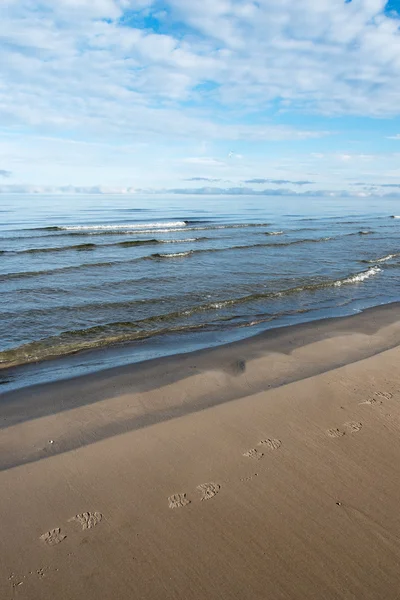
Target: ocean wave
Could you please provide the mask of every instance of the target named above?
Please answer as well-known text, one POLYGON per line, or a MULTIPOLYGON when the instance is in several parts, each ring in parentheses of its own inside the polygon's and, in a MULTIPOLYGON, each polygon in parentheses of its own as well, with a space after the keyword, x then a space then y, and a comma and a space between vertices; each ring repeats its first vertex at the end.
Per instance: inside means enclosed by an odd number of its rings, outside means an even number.
POLYGON ((321 243, 335 239, 334 237, 328 236, 327 237, 315 238, 307 238, 282 242, 260 243, 244 246, 239 246, 233 247, 239 249, 263 247, 273 248, 274 247, 289 247, 289 246, 305 244, 321 243))
POLYGON ((265 235, 270 236, 275 236, 282 235, 285 233, 282 231, 273 231, 269 232, 265 232, 265 235))
POLYGON ((53 247, 35 248, 31 248, 17 251, 11 250, 0 250, 0 254, 24 254, 47 253, 67 251, 84 251, 118 246, 126 248, 140 246, 160 244, 183 243, 192 243, 209 239, 213 239, 206 237, 199 237, 197 238, 189 238, 172 240, 151 238, 153 239, 132 240, 107 244, 99 244, 91 243, 53 247))
POLYGON ((122 235, 135 234, 140 235, 152 233, 155 231, 158 233, 167 233, 195 231, 213 231, 229 229, 242 229, 267 227, 271 225, 267 223, 268 224, 238 224, 216 225, 209 225, 191 226, 187 225, 184 227, 172 227, 156 229, 123 229, 115 230, 117 229, 71 231, 65 232, 61 235, 122 235))
MULTIPOLYGON (((12 305, 10 310, 2 312, 2 318, 12 319, 22 317, 27 320, 32 319, 37 319, 49 314, 50 312, 58 319, 66 315, 78 313, 80 316, 86 313, 91 314, 104 310, 116 312, 115 311, 127 309, 136 309, 139 307, 153 305, 159 305, 161 301, 160 298, 142 298, 144 299, 109 301, 102 301, 86 302, 79 304, 67 304, 60 306, 56 306, 50 309, 47 307, 42 307, 28 308, 24 310, 12 310, 12 305)), ((172 296, 161 300, 163 305, 166 299, 170 303, 179 301, 179 298, 172 296)))
MULTIPOLYGON (((0 274, 0 282, 12 279, 48 275, 53 275, 59 272, 74 271, 86 268, 93 268, 106 267, 125 264, 158 258, 165 258, 184 257, 198 254, 230 252, 236 250, 244 250, 262 248, 279 248, 311 243, 319 243, 335 239, 330 237, 289 241, 287 242, 265 243, 260 243, 245 245, 231 246, 223 248, 205 248, 176 253, 157 253, 149 255, 141 256, 126 260, 122 260, 94 263, 84 263, 80 265, 74 265, 55 268, 47 270, 32 271, 12 272, 0 274)), ((149 243, 158 244, 160 240, 145 241, 145 244, 149 243)), ((128 241, 127 246, 131 245, 128 241)), ((138 245, 134 242, 133 245, 138 245)))
POLYGON ((389 254, 383 257, 375 259, 369 260, 364 260, 360 262, 366 263, 373 264, 386 262, 394 258, 397 258, 400 254, 396 253, 392 254, 389 254))
POLYGON ((254 244, 233 246, 222 248, 209 248, 190 250, 185 252, 173 253, 156 253, 149 255, 142 256, 131 259, 94 263, 86 263, 79 265, 74 265, 46 270, 21 272, 13 272, 0 275, 0 282, 9 278, 19 278, 46 275, 53 275, 59 272, 68 271, 74 271, 86 268, 93 268, 106 267, 126 264, 158 258, 165 258, 184 257, 198 254, 219 253, 230 252, 236 250, 245 250, 261 248, 279 248, 311 243, 321 243, 335 238, 327 237, 325 238, 295 240, 290 242, 272 243, 258 243, 254 244))
POLYGON ((62 332, 58 335, 25 344, 13 349, 0 352, 0 368, 5 368, 67 355, 81 351, 133 341, 167 333, 194 330, 211 326, 213 322, 201 323, 179 324, 179 319, 185 319, 197 313, 208 311, 219 311, 231 306, 250 303, 257 301, 267 301, 299 293, 312 293, 319 290, 350 284, 360 284, 381 272, 381 267, 375 266, 365 271, 353 274, 337 280, 328 280, 301 285, 272 292, 264 292, 213 301, 208 303, 195 305, 188 309, 164 314, 155 315, 138 321, 114 322, 83 329, 62 332))
POLYGON ((126 262, 128 261, 107 261, 109 262, 93 263, 86 263, 78 265, 74 265, 45 270, 31 271, 12 272, 0 274, 0 281, 7 281, 11 279, 19 279, 42 276, 54 275, 58 273, 80 270, 80 269, 96 267, 104 267, 113 266, 117 264, 126 262))
POLYGON ((396 219, 400 219, 400 216, 392 215, 391 218, 396 219))
POLYGON ((56 226, 40 228, 40 229, 50 231, 73 231, 108 230, 108 231, 112 230, 129 229, 133 230, 140 229, 155 229, 177 227, 186 227, 187 223, 186 221, 175 221, 173 222, 159 222, 147 223, 125 224, 104 224, 84 225, 62 226, 56 226))
MULTIPOLYGON (((337 280, 326 280, 314 283, 306 284, 269 292, 259 292, 242 296, 224 299, 201 304, 196 304, 185 310, 172 312, 165 315, 158 315, 144 319, 145 323, 162 320, 166 320, 183 316, 187 317, 199 312, 222 309, 231 306, 248 303, 253 301, 267 299, 276 299, 302 292, 311 292, 333 287, 339 287, 346 284, 358 284, 383 271, 379 266, 374 266, 365 271, 359 272, 337 280)), ((178 302, 180 298, 173 296, 164 298, 147 298, 143 299, 85 303, 81 305, 67 305, 51 309, 56 313, 74 313, 99 311, 103 309, 110 310, 119 310, 148 304, 157 305, 166 300, 170 302, 178 302)), ((48 308, 33 308, 21 312, 26 316, 35 318, 48 312, 48 308)), ((172 258, 186 256, 190 253, 157 254, 151 256, 155 258, 172 258)), ((15 318, 22 313, 11 311, 1 313, 4 317, 15 318)), ((148 281, 147 277, 140 280, 135 280, 134 284, 143 281, 148 281)))
POLYGON ((101 244, 97 246, 98 248, 114 246, 125 247, 123 248, 132 247, 147 245, 152 245, 162 243, 160 240, 153 238, 154 239, 138 240, 132 240, 121 242, 119 242, 115 244, 101 244))
POLYGON ((252 244, 231 246, 223 248, 207 248, 197 249, 179 253, 153 254, 152 257, 166 257, 185 256, 197 254, 216 253, 230 252, 236 250, 244 250, 262 248, 272 248, 276 247, 279 248, 302 244, 317 243, 328 241, 335 238, 329 237, 322 238, 315 238, 295 240, 286 242, 262 243, 258 243, 252 244))
MULTIPOLYGON (((166 233, 186 231, 200 231, 232 229, 262 228, 271 226, 271 223, 250 223, 228 224, 205 224, 189 221, 179 222, 144 224, 111 225, 91 226, 56 226, 33 229, 27 229, 23 231, 44 232, 55 232, 46 234, 42 237, 86 236, 123 235, 137 234, 166 233)), ((21 235, 16 236, 10 236, 2 239, 13 240, 21 240, 21 235)), ((40 238, 40 235, 24 235, 24 239, 40 238)))
POLYGON ((368 230, 361 230, 359 231, 341 234, 336 237, 341 238, 357 236, 359 237, 361 236, 370 235, 375 233, 374 231, 368 230))
POLYGON ((81 330, 75 330, 64 332, 59 335, 32 342, 7 351, 0 352, 0 370, 20 365, 63 357, 83 351, 92 350, 140 340, 149 338, 153 336, 176 332, 193 331, 205 328, 207 324, 180 325, 157 329, 152 331, 143 329, 146 321, 163 321, 162 315, 161 317, 147 319, 137 322, 117 322, 81 330))
MULTIPOLYGON (((126 260, 120 260, 100 262, 86 263, 62 267, 58 267, 46 270, 11 272, 0 274, 0 282, 7 281, 13 279, 20 279, 43 276, 56 275, 60 273, 80 271, 80 270, 96 268, 111 267, 152 260, 156 258, 166 258, 178 256, 184 257, 185 256, 201 252, 215 252, 220 250, 218 249, 207 249, 205 250, 192 250, 187 252, 166 254, 157 253, 149 255, 141 256, 126 260)), ((220 249, 223 250, 230 250, 228 249, 220 249)))
POLYGON ((274 292, 269 292, 253 294, 237 298, 228 299, 205 305, 206 308, 211 308, 218 309, 237 304, 246 303, 253 300, 273 298, 277 298, 302 292, 311 292, 326 288, 337 287, 346 284, 357 283, 362 282, 379 273, 382 269, 379 267, 375 266, 363 272, 357 273, 341 279, 335 280, 327 280, 315 283, 307 284, 281 290, 274 292))
POLYGON ((356 274, 344 279, 334 282, 335 287, 341 286, 346 284, 359 283, 364 281, 376 275, 383 270, 380 267, 376 266, 372 267, 366 271, 356 274))
POLYGON ((180 258, 192 255, 194 251, 186 251, 188 252, 168 253, 157 253, 152 255, 151 258, 180 258))
POLYGON ((109 246, 113 246, 115 245, 123 247, 127 247, 144 245, 159 244, 170 244, 189 243, 193 243, 209 239, 213 239, 208 237, 199 237, 195 238, 190 238, 167 240, 169 239, 162 239, 140 240, 129 241, 123 242, 119 242, 115 244, 109 244, 99 245, 99 247, 109 246))
POLYGON ((18 251, 4 251, 11 254, 25 254, 44 253, 59 252, 71 250, 80 251, 87 251, 95 249, 97 245, 93 243, 87 243, 85 244, 71 245, 59 247, 32 248, 18 251))
POLYGON ((213 239, 206 236, 201 236, 203 237, 191 238, 178 239, 170 240, 164 239, 158 241, 161 243, 169 244, 173 243, 187 243, 201 241, 205 240, 209 240, 213 239))

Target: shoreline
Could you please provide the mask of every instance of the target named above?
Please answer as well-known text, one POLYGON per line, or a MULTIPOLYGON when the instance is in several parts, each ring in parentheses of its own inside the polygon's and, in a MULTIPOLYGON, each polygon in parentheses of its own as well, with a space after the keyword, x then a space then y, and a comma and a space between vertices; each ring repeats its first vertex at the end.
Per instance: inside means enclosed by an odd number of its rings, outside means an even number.
MULTIPOLYGON (((174 367, 174 363, 190 362, 191 359, 199 359, 203 366, 208 367, 208 360, 202 361, 203 357, 208 357, 212 360, 221 361, 228 351, 232 357, 239 356, 242 348, 246 353, 250 353, 250 357, 254 357, 253 353, 277 351, 290 351, 303 345, 303 341, 311 343, 342 331, 374 333, 377 329, 396 322, 398 317, 400 321, 400 301, 375 306, 364 309, 352 315, 334 316, 269 328, 240 339, 221 343, 216 345, 203 347, 195 350, 175 353, 137 361, 133 361, 127 364, 99 369, 88 373, 55 380, 36 383, 5 391, 0 386, 0 404, 10 396, 27 394, 39 388, 42 392, 51 386, 61 386, 80 382, 84 384, 98 378, 105 381, 114 376, 123 376, 133 371, 136 376, 138 370, 145 371, 143 375, 158 369, 164 363, 170 367, 174 367), (371 319, 375 319, 371 324, 367 323, 371 319), (290 341, 293 334, 294 339, 290 341)), ((18 376, 18 373, 34 365, 26 364, 4 369, 6 376, 18 376)), ((33 364, 38 368, 42 367, 49 363, 55 364, 68 361, 68 357, 60 357, 33 364)), ((88 352, 105 354, 113 351, 116 347, 110 347, 88 352)))
POLYGON ((236 343, 241 343, 269 332, 335 319, 350 318, 366 311, 395 305, 399 300, 387 299, 385 303, 361 306, 356 301, 351 312, 340 306, 334 308, 305 311, 302 319, 299 313, 278 315, 275 322, 275 317, 268 321, 246 327, 234 327, 230 329, 215 329, 182 333, 170 332, 153 337, 144 338, 140 341, 115 344, 102 347, 83 350, 64 355, 6 367, 0 365, 0 397, 6 393, 48 383, 56 383, 71 379, 135 365, 180 355, 210 350, 236 343))
MULTIPOLYGON (((234 401, 247 395, 260 393, 314 377, 333 370, 374 356, 400 345, 400 303, 372 308, 351 317, 333 318, 269 330, 246 339, 215 347, 114 368, 65 380, 14 390, 0 395, 0 433, 7 431, 11 440, 13 430, 45 419, 62 420, 65 413, 84 411, 85 424, 74 422, 67 434, 61 431, 57 443, 51 447, 30 447, 23 442, 17 450, 9 450, 0 457, 0 469, 8 469, 18 464, 35 462, 50 455, 67 452, 118 435, 123 432, 143 429, 234 401), (113 406, 105 420, 102 410, 107 401, 113 406)), ((59 429, 58 423, 50 437, 55 438, 59 429)))
POLYGON ((131 596, 142 600, 233 599, 247 600, 323 598, 329 600, 396 598, 399 588, 400 522, 398 517, 400 402, 400 303, 348 317, 272 331, 247 341, 131 367, 11 393, 0 402, 0 531, 0 597, 27 600, 82 600, 123 600, 131 596))

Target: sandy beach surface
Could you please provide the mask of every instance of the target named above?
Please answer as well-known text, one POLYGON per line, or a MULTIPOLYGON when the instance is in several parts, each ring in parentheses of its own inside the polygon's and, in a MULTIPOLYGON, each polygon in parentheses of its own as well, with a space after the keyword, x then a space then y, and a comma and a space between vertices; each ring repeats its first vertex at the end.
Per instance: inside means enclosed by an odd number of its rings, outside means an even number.
POLYGON ((317 599, 396 600, 400 595, 400 304, 370 310, 358 315, 283 329, 220 348, 108 371, 76 379, 3 394, 0 399, 0 600, 77 600, 176 599, 305 600, 317 599))

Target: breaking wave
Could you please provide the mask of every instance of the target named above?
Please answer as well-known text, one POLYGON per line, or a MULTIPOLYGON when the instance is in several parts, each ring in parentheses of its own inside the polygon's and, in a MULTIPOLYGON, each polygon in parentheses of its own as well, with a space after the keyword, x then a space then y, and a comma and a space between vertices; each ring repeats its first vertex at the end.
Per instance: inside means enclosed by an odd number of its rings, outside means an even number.
POLYGON ((397 258, 400 254, 396 253, 392 254, 389 254, 383 257, 372 260, 363 260, 362 262, 371 264, 382 263, 386 262, 394 258, 397 258))
POLYGON ((69 251, 82 251, 106 248, 116 246, 125 248, 150 245, 178 243, 192 243, 209 239, 213 239, 208 237, 200 237, 196 238, 190 238, 170 240, 166 239, 158 239, 154 238, 150 239, 132 240, 107 244, 99 244, 91 243, 72 245, 54 247, 34 248, 26 249, 17 251, 9 250, 1 250, 0 254, 24 254, 47 253, 69 251))
POLYGON ((184 227, 187 225, 187 221, 176 221, 172 222, 159 222, 147 223, 125 224, 105 224, 63 226, 56 226, 41 228, 41 230, 54 231, 70 231, 111 230, 132 229, 130 230, 141 229, 156 229, 165 228, 184 227))
POLYGON ((353 274, 337 280, 327 280, 293 287, 271 292, 262 292, 195 305, 188 309, 164 314, 160 314, 135 321, 114 322, 83 329, 62 332, 58 335, 25 344, 13 349, 0 352, 0 368, 4 368, 72 354, 80 351, 129 342, 167 333, 194 330, 211 326, 212 323, 187 323, 187 318, 202 312, 222 310, 227 307, 259 301, 266 301, 304 292, 312 293, 325 288, 333 288, 349 284, 358 284, 365 281, 381 272, 381 267, 375 266, 365 271, 353 274), (178 324, 181 317, 185 317, 185 324, 178 324))
POLYGON ((334 284, 337 287, 342 285, 362 282, 376 275, 383 270, 380 267, 376 266, 372 267, 366 271, 356 274, 344 279, 336 281, 334 284))
POLYGON ((194 253, 192 252, 194 251, 186 251, 188 252, 168 253, 157 253, 152 255, 152 258, 180 258, 184 257, 189 256, 194 253))
MULTIPOLYGON (((222 248, 205 248, 176 253, 157 253, 145 256, 141 256, 126 260, 121 260, 93 263, 84 263, 80 265, 76 265, 54 268, 47 270, 12 272, 0 274, 0 281, 5 281, 8 279, 15 279, 38 276, 53 275, 62 272, 71 271, 73 272, 81 269, 105 267, 124 264, 158 258, 170 258, 191 256, 196 254, 217 253, 223 253, 235 250, 244 250, 262 248, 279 248, 311 243, 318 243, 328 241, 335 238, 328 237, 323 238, 315 238, 273 243, 258 243, 254 244, 233 246, 222 248)), ((155 244, 164 243, 163 241, 154 239, 155 240, 143 240, 143 242, 122 242, 121 245, 126 247, 138 245, 155 244)), ((94 248, 87 248, 88 250, 94 248)))
MULTIPOLYGON (((34 229, 28 229, 24 231, 33 232, 48 232, 45 237, 56 236, 54 237, 69 236, 83 236, 88 235, 92 236, 141 234, 152 233, 166 233, 186 231, 206 231, 230 229, 240 229, 269 227, 271 223, 257 223, 219 224, 209 224, 206 222, 196 221, 176 221, 178 222, 158 223, 142 223, 119 225, 61 226, 56 226, 34 229)), ((21 239, 19 236, 5 238, 11 240, 21 239)), ((38 234, 31 236, 24 236, 25 240, 31 237, 38 238, 38 234)))

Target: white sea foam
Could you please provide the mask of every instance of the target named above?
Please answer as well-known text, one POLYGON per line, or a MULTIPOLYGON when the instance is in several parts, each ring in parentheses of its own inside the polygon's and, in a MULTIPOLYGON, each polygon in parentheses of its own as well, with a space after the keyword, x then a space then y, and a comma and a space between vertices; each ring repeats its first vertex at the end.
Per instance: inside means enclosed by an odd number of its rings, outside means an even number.
POLYGON ((400 219, 400 216, 393 215, 391 218, 396 219, 400 219))
POLYGON ((398 254, 390 254, 379 259, 369 261, 367 262, 376 263, 381 263, 386 262, 400 255, 398 254))
POLYGON ((186 221, 177 221, 173 222, 156 222, 152 223, 130 224, 124 224, 90 225, 63 226, 58 229, 69 231, 104 230, 110 231, 117 230, 134 230, 132 231, 155 229, 159 230, 162 228, 168 231, 172 228, 178 228, 186 227, 186 221))
POLYGON ((162 243, 181 243, 196 242, 197 240, 197 238, 184 238, 186 239, 182 239, 166 240, 168 239, 158 240, 162 243))
MULTIPOLYGON (((163 228, 157 229, 159 228, 148 229, 124 230, 125 235, 126 234, 150 234, 155 232, 160 233, 164 233, 179 232, 183 231, 183 227, 171 227, 167 228, 163 228)), ((187 230, 193 231, 199 228, 185 228, 185 231, 189 231, 187 230)), ((107 231, 111 231, 113 230, 109 230, 107 231)))
POLYGON ((189 255, 192 254, 192 251, 186 251, 188 252, 171 253, 159 254, 155 255, 156 257, 169 258, 180 257, 184 257, 189 255))
POLYGON ((232 300, 228 300, 212 303, 209 305, 208 306, 209 308, 218 309, 224 308, 228 306, 232 305, 236 303, 236 301, 231 299, 232 300))
POLYGON ((271 232, 266 232, 266 235, 273 236, 281 235, 285 232, 281 231, 273 231, 271 232))
POLYGON ((366 271, 356 274, 348 278, 334 282, 334 286, 338 287, 345 284, 357 283, 362 282, 377 274, 383 270, 379 266, 374 266, 366 271))

